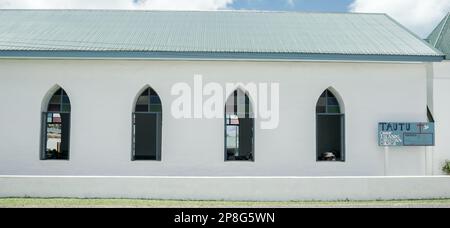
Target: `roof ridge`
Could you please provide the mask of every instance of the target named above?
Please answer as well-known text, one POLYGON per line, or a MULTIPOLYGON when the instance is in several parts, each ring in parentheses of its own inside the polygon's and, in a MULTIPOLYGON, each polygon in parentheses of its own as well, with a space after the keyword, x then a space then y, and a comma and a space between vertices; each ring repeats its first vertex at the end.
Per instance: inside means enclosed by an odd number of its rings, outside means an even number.
POLYGON ((442 37, 442 33, 448 22, 449 16, 450 16, 450 12, 449 12, 444 19, 444 25, 443 23, 442 27, 439 32, 435 42, 433 45, 435 48, 436 46, 441 39, 442 37))
POLYGON ((108 11, 115 12, 113 11, 122 12, 217 12, 252 13, 281 13, 304 14, 332 14, 353 15, 351 14, 358 15, 385 15, 385 13, 377 13, 355 12, 346 12, 332 11, 328 12, 310 11, 293 11, 271 10, 263 10, 233 9, 206 10, 173 10, 151 9, 22 9, 18 8, 16 9, 10 8, 12 9, 0 9, 0 13, 2 11, 101 11, 108 11))
POLYGON ((445 54, 437 48, 424 40, 415 33, 410 30, 402 24, 387 14, 385 14, 386 17, 394 23, 396 24, 403 29, 408 33, 419 40, 421 42, 427 46, 443 56, 445 56, 445 54))

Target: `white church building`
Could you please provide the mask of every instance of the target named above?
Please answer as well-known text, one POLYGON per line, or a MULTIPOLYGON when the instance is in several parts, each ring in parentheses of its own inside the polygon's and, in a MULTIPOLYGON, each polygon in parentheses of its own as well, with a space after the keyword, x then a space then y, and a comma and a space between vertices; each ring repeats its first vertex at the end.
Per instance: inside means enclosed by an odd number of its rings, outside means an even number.
POLYGON ((450 107, 446 99, 450 96, 450 65, 446 57, 450 48, 450 26, 445 19, 430 37, 427 43, 385 14, 206 11, 119 11, 97 10, 0 10, 0 191, 0 197, 96 197, 119 198, 259 200, 393 199, 450 197, 450 178, 442 172, 443 163, 450 158, 450 107), (395 141, 391 146, 380 142, 380 126, 399 132, 411 124, 417 124, 422 132, 404 133, 401 139, 387 133, 395 141))
POLYGON ((434 154, 435 158, 438 163, 436 168, 435 173, 440 173, 440 169, 442 165, 438 164, 450 159, 450 143, 447 139, 450 134, 450 121, 445 117, 450 115, 450 106, 447 100, 450 95, 450 63, 449 59, 450 51, 450 32, 449 15, 447 15, 432 32, 428 38, 427 41, 436 48, 445 54, 445 59, 441 62, 430 63, 427 68, 429 80, 428 84, 429 102, 429 106, 430 110, 433 115, 436 122, 436 145, 434 148, 434 154))

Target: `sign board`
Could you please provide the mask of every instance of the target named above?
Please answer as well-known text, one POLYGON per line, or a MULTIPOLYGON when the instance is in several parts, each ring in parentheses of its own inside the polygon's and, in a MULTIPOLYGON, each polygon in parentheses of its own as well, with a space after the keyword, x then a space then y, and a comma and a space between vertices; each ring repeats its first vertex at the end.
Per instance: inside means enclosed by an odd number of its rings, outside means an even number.
POLYGON ((392 146, 435 146, 435 128, 434 123, 387 123, 379 123, 378 130, 378 134, 379 146, 383 146, 387 147, 392 146))

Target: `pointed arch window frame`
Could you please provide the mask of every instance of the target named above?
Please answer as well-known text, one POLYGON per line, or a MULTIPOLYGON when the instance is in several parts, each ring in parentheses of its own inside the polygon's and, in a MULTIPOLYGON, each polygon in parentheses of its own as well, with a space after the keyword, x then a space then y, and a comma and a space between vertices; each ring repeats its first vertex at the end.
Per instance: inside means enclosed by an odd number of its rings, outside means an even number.
POLYGON ((45 100, 45 110, 42 110, 41 115, 41 127, 40 160, 47 161, 70 161, 70 152, 71 130, 71 103, 70 98, 66 91, 62 87, 58 86, 55 92, 50 93, 48 100, 45 100), (48 131, 49 125, 61 125, 61 145, 62 147, 62 142, 67 140, 67 155, 60 158, 49 158, 47 149, 48 143, 48 131), (63 127, 68 128, 66 138, 64 141, 62 129, 63 127), (67 123, 65 123, 65 127, 63 121, 64 121, 63 115, 68 115, 64 118, 67 118, 67 123), (52 106, 54 107, 59 106, 58 111, 50 107, 52 106), (59 113, 59 117, 57 116, 59 113))
POLYGON ((151 86, 147 86, 139 92, 138 95, 133 104, 132 114, 132 118, 131 155, 131 161, 155 161, 159 162, 162 161, 162 123, 163 107, 161 98, 157 92, 151 86), (143 158, 138 158, 136 154, 136 129, 137 131, 136 123, 138 115, 156 115, 156 138, 155 151, 156 149, 155 159, 143 158), (141 98, 147 96, 146 104, 143 104, 141 98), (143 106, 139 108, 147 107, 145 111, 142 109, 138 110, 138 106, 143 106), (151 104, 155 102, 156 100, 156 104, 151 104))
POLYGON ((229 95, 225 101, 224 114, 224 162, 255 162, 255 119, 253 111, 252 101, 249 94, 244 90, 240 88, 237 88, 229 95), (239 126, 239 124, 234 124, 231 122, 231 118, 227 112, 228 101, 232 98, 234 99, 233 103, 235 116, 239 116, 239 111, 238 104, 239 106, 238 96, 239 92, 245 95, 245 107, 244 112, 245 118, 252 119, 251 139, 251 158, 246 160, 232 160, 228 159, 228 138, 227 130, 228 126, 239 126))
POLYGON ((322 93, 318 100, 316 104, 316 114, 315 112, 316 120, 316 162, 331 162, 324 160, 320 159, 321 155, 320 148, 319 119, 319 117, 324 116, 336 116, 340 117, 340 153, 339 160, 331 161, 332 162, 346 162, 346 131, 345 124, 346 126, 344 105, 337 92, 331 87, 329 87, 322 93), (324 97, 325 104, 322 103, 322 107, 326 108, 324 112, 319 112, 319 105, 324 97), (338 111, 335 109, 338 108, 338 111), (325 97, 323 96, 325 93, 325 97))

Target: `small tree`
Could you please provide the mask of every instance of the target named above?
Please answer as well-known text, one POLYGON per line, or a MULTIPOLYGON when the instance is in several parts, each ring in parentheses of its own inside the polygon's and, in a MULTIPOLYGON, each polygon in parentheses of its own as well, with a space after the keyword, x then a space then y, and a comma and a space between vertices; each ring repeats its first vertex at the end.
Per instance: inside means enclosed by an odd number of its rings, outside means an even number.
POLYGON ((449 175, 450 175, 450 160, 447 160, 444 164, 442 171, 443 169, 443 173, 444 172, 449 175))

